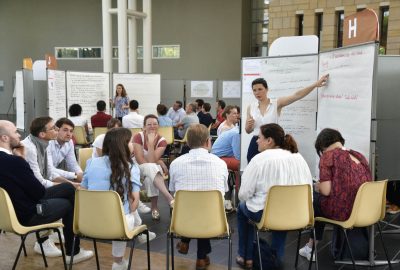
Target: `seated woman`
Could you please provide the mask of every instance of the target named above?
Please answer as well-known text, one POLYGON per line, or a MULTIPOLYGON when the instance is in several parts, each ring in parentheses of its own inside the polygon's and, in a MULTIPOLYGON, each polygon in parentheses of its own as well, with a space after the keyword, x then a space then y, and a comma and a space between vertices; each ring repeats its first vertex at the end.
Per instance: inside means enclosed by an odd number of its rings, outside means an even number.
MULTIPOLYGON (((371 174, 367 160, 361 153, 343 147, 345 141, 339 131, 327 128, 321 131, 317 137, 315 144, 316 151, 320 158, 319 168, 320 172, 319 174, 320 180, 314 185, 314 215, 340 221, 348 220, 351 213, 356 194, 359 188, 364 182, 371 181, 371 174)), ((306 257, 309 261, 311 258, 311 250, 314 240, 312 235, 308 242, 304 247, 299 250, 299 255, 306 257)), ((322 239, 324 228, 324 223, 315 222, 316 242, 322 239)))
MULTIPOLYGON (((133 146, 131 142, 131 133, 129 129, 121 128, 115 128, 108 131, 105 137, 102 151, 104 156, 94 158, 89 160, 86 168, 83 181, 81 184, 82 187, 90 190, 115 190, 121 197, 128 227, 132 230, 136 226, 141 225, 141 220, 136 210, 139 202, 140 180, 140 172, 138 166, 132 160, 130 156, 133 150, 133 146)), ((128 265, 128 261, 123 258, 125 253, 126 242, 120 241, 112 241, 112 253, 114 261, 112 267, 113 270, 118 269, 126 269, 128 265)))
POLYGON ((238 114, 237 107, 235 106, 228 105, 224 110, 222 114, 222 116, 225 120, 219 126, 217 130, 217 136, 218 136, 225 131, 229 130, 235 127, 235 126, 238 121, 238 114))
POLYGON ((157 133, 159 124, 158 119, 155 115, 150 114, 145 116, 144 123, 143 132, 140 132, 134 136, 133 140, 134 144, 134 150, 135 158, 139 166, 141 177, 144 178, 144 183, 147 194, 151 201, 152 217, 155 220, 160 219, 157 203, 158 199, 159 191, 164 195, 170 205, 174 199, 165 186, 163 175, 168 174, 168 170, 161 158, 167 146, 166 140, 157 133))
MULTIPOLYGON (((279 185, 289 185, 312 184, 312 177, 307 163, 298 151, 296 143, 291 135, 285 134, 283 129, 277 124, 267 124, 260 127, 260 131, 257 142, 259 154, 254 157, 243 172, 241 186, 239 192, 240 203, 237 212, 239 240, 239 248, 236 262, 247 269, 251 269, 253 264, 253 243, 255 231, 253 225, 249 224, 248 220, 250 219, 258 223, 261 219, 269 190, 272 186, 279 185)), ((277 251, 277 255, 280 260, 283 257, 286 232, 273 232, 271 247, 277 251)))
POLYGON ((206 127, 210 127, 211 124, 212 126, 213 120, 213 119, 210 113, 211 107, 210 103, 204 103, 201 108, 197 115, 199 119, 199 123, 205 125, 206 127))

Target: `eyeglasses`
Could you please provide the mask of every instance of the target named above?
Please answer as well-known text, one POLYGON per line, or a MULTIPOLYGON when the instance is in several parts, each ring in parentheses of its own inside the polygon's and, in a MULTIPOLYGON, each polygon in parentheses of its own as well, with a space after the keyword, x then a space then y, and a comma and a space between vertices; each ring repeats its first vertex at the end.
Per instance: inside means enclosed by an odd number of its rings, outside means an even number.
POLYGON ((53 126, 50 128, 45 130, 44 132, 50 131, 55 130, 53 131, 57 131, 60 129, 58 127, 54 125, 55 126, 53 126))

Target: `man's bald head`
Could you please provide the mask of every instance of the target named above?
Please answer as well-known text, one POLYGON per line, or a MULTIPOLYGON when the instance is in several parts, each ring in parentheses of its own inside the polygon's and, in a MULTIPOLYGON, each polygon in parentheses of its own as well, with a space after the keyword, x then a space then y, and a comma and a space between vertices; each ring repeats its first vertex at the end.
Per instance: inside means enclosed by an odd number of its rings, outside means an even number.
POLYGON ((20 146, 20 137, 21 137, 16 127, 12 122, 5 120, 0 120, 0 147, 7 149, 11 151, 15 148, 20 146))
POLYGON ((9 134, 15 126, 13 123, 7 120, 0 120, 0 136, 3 135, 9 135, 9 134))

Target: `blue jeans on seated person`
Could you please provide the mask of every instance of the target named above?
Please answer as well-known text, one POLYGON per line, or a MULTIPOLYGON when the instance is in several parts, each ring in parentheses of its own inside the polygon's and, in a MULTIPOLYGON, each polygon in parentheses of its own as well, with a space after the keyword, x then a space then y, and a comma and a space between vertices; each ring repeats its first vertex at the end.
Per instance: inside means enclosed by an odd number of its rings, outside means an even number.
MULTIPOLYGON (((246 206, 245 202, 240 202, 237 211, 238 228, 239 238, 239 247, 238 254, 246 260, 252 260, 253 256, 253 243, 255 235, 255 229, 253 225, 248 222, 250 218, 253 222, 259 222, 261 219, 263 213, 263 209, 255 213, 249 210, 246 206)), ((272 239, 271 248, 276 250, 279 261, 284 255, 284 250, 287 232, 278 231, 274 231, 272 234, 272 239)))

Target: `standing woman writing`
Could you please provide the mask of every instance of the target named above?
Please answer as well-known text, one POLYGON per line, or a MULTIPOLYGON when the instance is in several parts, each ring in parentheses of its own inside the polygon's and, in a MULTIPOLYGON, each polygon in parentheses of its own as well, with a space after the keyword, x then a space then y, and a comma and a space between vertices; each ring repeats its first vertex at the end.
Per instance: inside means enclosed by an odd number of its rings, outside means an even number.
POLYGON ((115 118, 120 119, 118 120, 122 121, 122 117, 128 114, 129 112, 129 98, 123 85, 121 84, 117 84, 116 89, 115 97, 112 99, 110 99, 111 106, 115 108, 115 118))
POLYGON ((258 154, 258 147, 256 142, 258 138, 257 133, 258 135, 261 126, 270 123, 278 123, 279 118, 282 108, 296 101, 301 99, 307 95, 317 87, 321 87, 325 85, 330 75, 328 74, 321 77, 318 81, 303 89, 297 91, 293 94, 288 96, 280 97, 276 99, 272 99, 268 98, 268 86, 266 80, 262 78, 255 79, 252 83, 252 89, 254 96, 258 101, 249 105, 247 109, 247 119, 245 123, 245 129, 247 134, 254 134, 250 142, 247 155, 247 161, 249 162, 254 156, 258 154))

